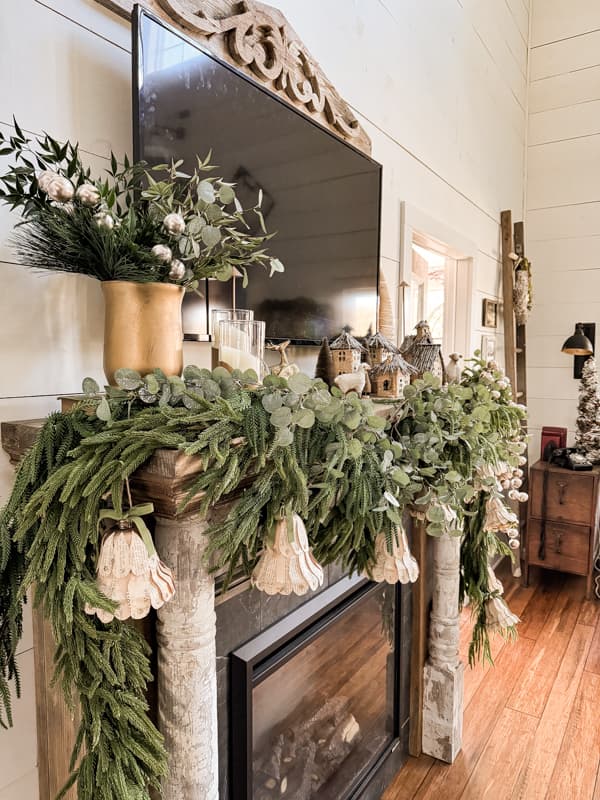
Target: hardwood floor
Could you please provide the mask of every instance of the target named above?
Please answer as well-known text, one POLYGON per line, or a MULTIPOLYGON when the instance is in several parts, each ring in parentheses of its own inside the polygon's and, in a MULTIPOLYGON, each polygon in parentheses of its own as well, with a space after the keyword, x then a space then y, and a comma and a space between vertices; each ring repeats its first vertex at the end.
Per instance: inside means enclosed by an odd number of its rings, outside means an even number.
MULTIPOLYGON (((518 640, 512 644, 496 636, 492 645, 495 666, 465 667, 465 712, 462 750, 454 764, 448 766, 429 757, 410 758, 381 800, 557 800, 600 800, 600 602, 584 600, 585 579, 551 572, 532 572, 532 584, 525 589, 506 572, 501 575, 511 609, 521 617, 518 640)), ((471 626, 467 609, 461 621, 461 652, 465 665, 471 626)))

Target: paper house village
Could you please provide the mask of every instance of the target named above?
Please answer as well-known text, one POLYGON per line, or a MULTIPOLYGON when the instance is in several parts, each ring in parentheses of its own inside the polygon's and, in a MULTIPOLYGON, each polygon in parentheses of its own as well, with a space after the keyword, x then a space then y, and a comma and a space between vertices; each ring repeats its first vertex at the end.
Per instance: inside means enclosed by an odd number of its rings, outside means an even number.
POLYGON ((446 377, 441 345, 433 341, 428 323, 423 320, 417 324, 415 334, 406 337, 399 348, 380 332, 370 333, 362 339, 355 338, 349 331, 344 331, 332 341, 323 340, 317 364, 316 376, 321 378, 330 385, 336 385, 345 392, 352 391, 363 392, 377 398, 394 399, 402 397, 405 386, 429 372, 444 382, 446 377))

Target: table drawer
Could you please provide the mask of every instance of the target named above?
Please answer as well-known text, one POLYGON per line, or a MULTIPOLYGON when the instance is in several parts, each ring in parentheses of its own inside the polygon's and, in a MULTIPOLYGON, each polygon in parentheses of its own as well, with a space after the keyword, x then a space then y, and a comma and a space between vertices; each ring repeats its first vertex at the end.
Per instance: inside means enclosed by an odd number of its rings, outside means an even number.
POLYGON ((540 558, 539 551, 542 527, 541 520, 530 518, 528 522, 527 541, 529 563, 535 565, 566 572, 584 575, 588 574, 591 536, 591 529, 586 527, 563 524, 547 521, 545 528, 545 558, 540 558))
POLYGON ((531 516, 587 526, 593 526, 594 494, 594 477, 591 473, 571 472, 565 470, 557 471, 548 471, 547 476, 546 498, 545 509, 543 502, 543 489, 544 471, 532 469, 531 506, 531 516))

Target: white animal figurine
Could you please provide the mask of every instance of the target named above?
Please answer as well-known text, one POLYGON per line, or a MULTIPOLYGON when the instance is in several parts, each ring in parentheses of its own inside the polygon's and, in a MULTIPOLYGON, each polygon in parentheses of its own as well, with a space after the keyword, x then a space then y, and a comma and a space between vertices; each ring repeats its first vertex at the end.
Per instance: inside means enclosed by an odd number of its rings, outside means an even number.
POLYGON ((449 383, 456 383, 460 382, 462 373, 463 366, 462 362, 463 356, 457 353, 453 353, 449 355, 449 360, 445 368, 447 381, 449 383))
POLYGON ((356 372, 340 374, 334 380, 334 384, 345 394, 355 391, 360 397, 365 389, 367 381, 370 367, 367 363, 361 363, 356 372))

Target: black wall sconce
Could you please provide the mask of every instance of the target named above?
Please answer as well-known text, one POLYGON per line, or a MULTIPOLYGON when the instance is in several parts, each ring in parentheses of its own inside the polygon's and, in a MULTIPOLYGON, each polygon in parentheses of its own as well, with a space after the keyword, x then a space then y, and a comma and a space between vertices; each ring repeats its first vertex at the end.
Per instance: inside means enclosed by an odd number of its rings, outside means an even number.
POLYGON ((595 338, 595 323, 577 323, 575 327, 575 332, 564 343, 561 349, 564 353, 575 356, 574 361, 574 378, 580 379, 584 363, 590 356, 594 354, 595 338))

